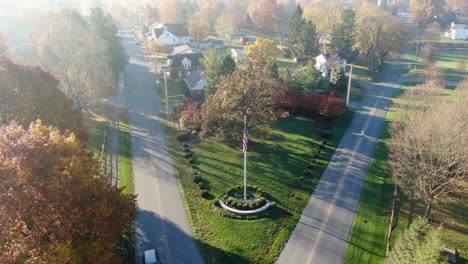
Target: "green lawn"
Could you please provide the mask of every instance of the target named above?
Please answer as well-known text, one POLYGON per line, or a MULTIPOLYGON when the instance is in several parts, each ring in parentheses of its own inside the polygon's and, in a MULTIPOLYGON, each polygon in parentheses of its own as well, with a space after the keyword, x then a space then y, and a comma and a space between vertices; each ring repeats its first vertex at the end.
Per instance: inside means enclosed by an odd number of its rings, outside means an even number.
MULTIPOLYGON (((447 80, 452 81, 460 81, 467 77, 468 77, 468 44, 464 43, 467 45, 458 45, 460 46, 455 48, 450 46, 444 47, 445 46, 435 48, 436 64, 441 70, 447 80), (465 70, 460 70, 460 62, 464 60, 467 65, 465 70)), ((415 49, 413 48, 405 55, 408 71, 406 75, 411 76, 421 76, 424 74, 425 60, 418 54, 417 58, 415 55, 415 49)))
POLYGON ((343 263, 347 264, 350 263, 383 263, 386 252, 387 236, 392 204, 392 195, 393 191, 392 176, 387 167, 387 161, 388 151, 386 143, 390 136, 387 130, 388 123, 385 123, 382 134, 377 146, 366 181, 364 185, 358 210, 354 223, 352 232, 349 241, 343 263))
POLYGON ((291 59, 283 57, 278 57, 276 61, 278 68, 288 68, 294 66, 296 66, 293 59, 291 59))
MULTIPOLYGON (((176 96, 178 97, 170 97, 168 98, 169 104, 175 104, 183 102, 185 97, 190 95, 188 88, 185 82, 180 80, 167 80, 167 88, 168 96, 176 96), (184 95, 182 96, 178 96, 179 95, 184 95)), ((164 81, 162 80, 161 79, 159 85, 156 86, 156 92, 160 100, 161 104, 165 104, 166 102, 165 92, 164 81)))
POLYGON ((250 138, 248 156, 248 183, 259 187, 272 196, 277 205, 266 217, 254 220, 238 220, 222 217, 216 213, 211 208, 215 200, 231 187, 242 183, 243 175, 243 155, 240 141, 229 145, 211 139, 205 140, 195 145, 193 150, 195 157, 197 169, 207 185, 211 197, 207 199, 200 198, 200 190, 192 180, 192 170, 185 161, 181 145, 175 138, 177 131, 172 123, 164 122, 165 133, 173 162, 186 204, 193 231, 205 260, 208 263, 273 263, 286 243, 314 189, 323 170, 334 152, 335 148, 353 117, 353 112, 347 112, 343 119, 334 130, 333 138, 329 140, 330 144, 324 151, 323 158, 320 162, 321 166, 315 172, 316 176, 306 176, 304 183, 300 184, 299 177, 303 176, 303 172, 311 157, 322 141, 314 132, 315 122, 309 119, 300 117, 292 117, 280 120, 273 126, 267 139, 250 138))

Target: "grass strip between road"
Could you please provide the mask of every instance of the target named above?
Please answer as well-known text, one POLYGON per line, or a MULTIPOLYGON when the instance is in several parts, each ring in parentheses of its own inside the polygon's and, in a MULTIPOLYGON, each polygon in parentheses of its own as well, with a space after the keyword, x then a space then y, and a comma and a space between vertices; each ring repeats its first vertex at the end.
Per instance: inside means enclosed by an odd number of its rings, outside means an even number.
POLYGON ((382 134, 378 142, 374 157, 371 164, 367 178, 362 191, 359 207, 354 222, 352 232, 349 239, 343 263, 345 264, 358 263, 383 263, 386 253, 387 236, 392 204, 392 194, 393 190, 392 175, 387 167, 388 149, 386 143, 390 136, 388 130, 388 122, 385 122, 383 127, 382 134))
POLYGON ((321 176, 352 119, 355 113, 348 111, 334 129, 333 137, 328 140, 328 145, 324 148, 318 165, 312 176, 304 176, 303 173, 313 154, 323 140, 315 133, 315 121, 301 117, 291 117, 279 120, 267 133, 270 135, 266 138, 249 137, 248 168, 248 183, 257 186, 272 196, 277 205, 269 216, 253 220, 240 220, 222 217, 216 213, 211 208, 215 200, 231 187, 242 184, 243 165, 242 145, 239 141, 228 144, 211 139, 192 142, 196 171, 202 176, 204 184, 208 186, 209 199, 200 198, 200 189, 193 181, 193 170, 186 160, 181 143, 175 139, 178 132, 173 123, 162 120, 163 126, 174 167, 186 205, 193 232, 206 263, 273 263, 289 238, 301 214, 321 176), (302 184, 299 177, 304 177, 302 184))
POLYGON ((120 114, 119 131, 120 129, 119 136, 119 187, 124 187, 124 193, 129 194, 133 194, 134 192, 133 172, 132 167, 132 159, 131 132, 131 128, 129 123, 128 114, 127 110, 122 110, 120 114))

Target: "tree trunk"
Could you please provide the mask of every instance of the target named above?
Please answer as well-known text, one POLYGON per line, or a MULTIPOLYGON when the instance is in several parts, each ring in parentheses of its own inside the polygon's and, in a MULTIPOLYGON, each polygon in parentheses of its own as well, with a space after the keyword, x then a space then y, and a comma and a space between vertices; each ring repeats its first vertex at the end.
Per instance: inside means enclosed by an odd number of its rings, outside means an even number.
POLYGON ((428 204, 427 204, 424 216, 424 218, 428 219, 430 215, 432 207, 432 202, 428 202, 428 204))
POLYGON ((414 195, 412 195, 410 199, 409 217, 408 226, 413 222, 414 215, 415 203, 414 195))

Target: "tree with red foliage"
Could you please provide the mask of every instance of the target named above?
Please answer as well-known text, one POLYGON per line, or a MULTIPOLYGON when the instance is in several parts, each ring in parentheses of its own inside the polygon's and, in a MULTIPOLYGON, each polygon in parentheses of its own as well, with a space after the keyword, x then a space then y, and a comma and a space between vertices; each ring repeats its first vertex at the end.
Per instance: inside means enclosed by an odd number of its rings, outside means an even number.
POLYGON ((290 90, 286 90, 280 94, 277 100, 277 102, 278 106, 285 110, 290 112, 291 113, 296 113, 300 111, 302 107, 303 101, 301 97, 298 92, 290 90))
POLYGON ((324 99, 325 95, 321 95, 316 93, 310 93, 303 97, 304 105, 304 109, 305 109, 307 114, 310 114, 314 112, 318 112, 320 109, 321 104, 324 99))
POLYGON ((253 2, 251 8, 250 16, 254 24, 260 29, 270 33, 275 32, 278 28, 281 19, 276 0, 258 0, 253 2))
POLYGON ((193 131, 197 131, 197 132, 201 130, 202 118, 202 114, 201 110, 198 105, 193 103, 192 104, 190 100, 189 101, 185 103, 182 107, 179 108, 180 113, 180 117, 179 121, 182 128, 193 131))
POLYGON ((136 216, 135 207, 135 197, 124 195, 121 189, 109 186, 107 177, 101 176, 99 162, 77 142, 73 134, 61 134, 57 128, 43 126, 40 121, 35 121, 26 130, 15 123, 0 128, 0 263, 123 263, 121 257, 113 250, 127 225, 136 216))
POLYGON ((342 115, 346 110, 346 104, 343 98, 342 98, 338 96, 326 95, 323 99, 320 104, 320 114, 326 117, 331 118, 337 117, 342 115))

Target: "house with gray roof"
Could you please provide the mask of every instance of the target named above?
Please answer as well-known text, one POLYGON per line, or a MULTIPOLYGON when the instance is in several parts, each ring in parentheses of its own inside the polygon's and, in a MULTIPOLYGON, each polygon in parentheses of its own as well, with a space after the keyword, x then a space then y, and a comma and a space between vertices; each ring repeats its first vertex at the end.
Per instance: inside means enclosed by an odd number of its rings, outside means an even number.
POLYGON ((188 87, 191 95, 194 100, 199 100, 203 101, 205 97, 205 87, 207 82, 205 73, 201 69, 197 69, 189 74, 190 75, 186 76, 184 80, 188 87))
POLYGON ((173 50, 167 57, 167 60, 165 70, 170 72, 168 77, 171 79, 183 79, 188 76, 194 71, 203 69, 200 60, 203 56, 201 51, 193 48, 187 45, 175 46, 173 50))

